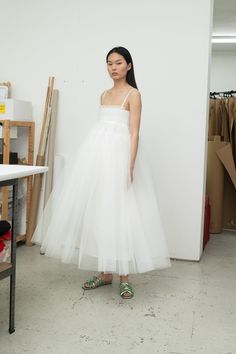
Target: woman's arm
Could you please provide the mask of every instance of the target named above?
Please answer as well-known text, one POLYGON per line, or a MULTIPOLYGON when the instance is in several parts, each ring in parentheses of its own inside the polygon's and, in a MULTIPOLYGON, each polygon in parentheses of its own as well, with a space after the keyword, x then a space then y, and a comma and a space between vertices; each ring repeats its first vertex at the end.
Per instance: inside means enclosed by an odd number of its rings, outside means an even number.
POLYGON ((131 183, 133 180, 133 173, 135 162, 136 157, 138 149, 139 134, 141 115, 142 104, 141 100, 141 96, 139 91, 135 90, 130 95, 129 105, 130 107, 130 125, 131 147, 131 154, 130 167, 131 183))

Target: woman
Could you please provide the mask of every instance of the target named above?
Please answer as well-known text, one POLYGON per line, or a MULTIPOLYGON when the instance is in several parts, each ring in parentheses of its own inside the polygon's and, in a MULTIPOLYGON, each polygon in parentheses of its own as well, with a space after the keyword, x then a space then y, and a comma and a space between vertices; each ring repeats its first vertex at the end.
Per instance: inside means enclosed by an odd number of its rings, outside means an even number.
POLYGON ((113 273, 118 273, 120 277, 120 296, 125 299, 133 298, 134 291, 128 279, 129 273, 140 273, 156 269, 169 267, 170 263, 153 184, 146 156, 141 143, 139 134, 141 114, 141 97, 136 84, 132 59, 128 50, 123 47, 114 47, 107 55, 106 60, 108 72, 113 81, 113 87, 101 95, 100 118, 98 122, 73 155, 77 159, 69 160, 53 190, 44 212, 44 221, 39 223, 42 232, 36 231, 32 241, 41 244, 41 249, 46 255, 59 258, 66 263, 77 263, 79 268, 99 271, 99 274, 94 276, 83 284, 82 289, 89 290, 112 283, 113 273))

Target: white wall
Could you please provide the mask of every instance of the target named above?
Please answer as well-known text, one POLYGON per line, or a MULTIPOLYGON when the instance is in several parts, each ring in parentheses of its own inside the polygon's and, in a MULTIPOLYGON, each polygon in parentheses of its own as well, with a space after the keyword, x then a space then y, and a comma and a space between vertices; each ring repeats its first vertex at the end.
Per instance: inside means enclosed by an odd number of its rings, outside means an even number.
POLYGON ((38 144, 48 75, 56 75, 56 87, 60 92, 60 98, 56 149, 56 153, 67 155, 71 150, 73 144, 81 141, 95 121, 101 92, 113 85, 106 72, 105 57, 109 49, 117 45, 126 46, 131 52, 133 57, 137 82, 143 98, 143 109, 141 135, 148 151, 155 174, 158 187, 159 202, 170 249, 171 257, 183 259, 198 260, 201 254, 202 214, 204 187, 204 173, 205 154, 208 75, 209 39, 212 5, 210 0, 151 0, 147 1, 125 0, 116 1, 68 0, 35 0, 7 1, 0 0, 1 10, 1 50, 0 81, 9 80, 13 83, 12 93, 15 98, 31 100, 34 107, 34 116, 36 123, 36 152, 38 144))
POLYGON ((236 50, 234 51, 215 51, 212 53, 211 70, 211 76, 210 85, 211 91, 227 91, 232 90, 236 91, 236 72, 235 68, 236 60, 236 50))

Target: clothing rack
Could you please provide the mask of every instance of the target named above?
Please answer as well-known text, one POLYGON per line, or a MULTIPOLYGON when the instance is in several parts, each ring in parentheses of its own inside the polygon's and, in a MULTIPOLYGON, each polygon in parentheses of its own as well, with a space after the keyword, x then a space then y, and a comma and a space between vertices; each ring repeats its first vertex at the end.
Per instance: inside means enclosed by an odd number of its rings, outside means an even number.
POLYGON ((234 90, 232 90, 230 91, 213 92, 210 92, 210 98, 216 99, 217 98, 216 96, 222 97, 225 98, 230 97, 234 97, 234 96, 236 93, 236 91, 234 90))

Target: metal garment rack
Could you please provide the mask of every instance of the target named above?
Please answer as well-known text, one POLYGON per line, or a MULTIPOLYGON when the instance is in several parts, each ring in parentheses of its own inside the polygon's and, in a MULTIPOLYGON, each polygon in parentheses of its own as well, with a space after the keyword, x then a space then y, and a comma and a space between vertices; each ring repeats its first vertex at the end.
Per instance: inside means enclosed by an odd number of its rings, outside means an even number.
POLYGON ((13 190, 12 217, 11 230, 12 234, 11 241, 11 259, 10 263, 8 262, 4 262, 0 263, 0 280, 10 276, 10 297, 9 320, 9 333, 12 334, 15 330, 15 295, 16 273, 16 241, 17 207, 18 181, 18 179, 12 179, 10 180, 0 181, 0 188, 6 186, 13 186, 13 190))

